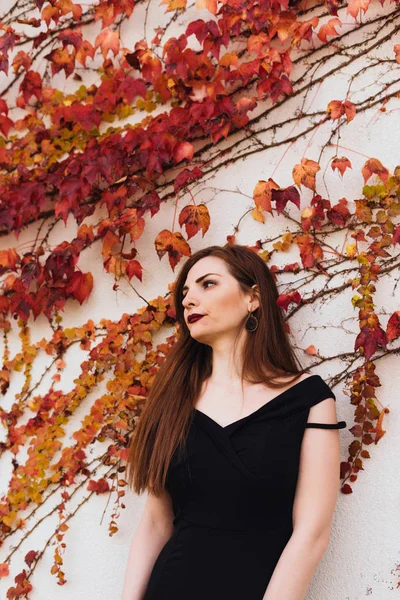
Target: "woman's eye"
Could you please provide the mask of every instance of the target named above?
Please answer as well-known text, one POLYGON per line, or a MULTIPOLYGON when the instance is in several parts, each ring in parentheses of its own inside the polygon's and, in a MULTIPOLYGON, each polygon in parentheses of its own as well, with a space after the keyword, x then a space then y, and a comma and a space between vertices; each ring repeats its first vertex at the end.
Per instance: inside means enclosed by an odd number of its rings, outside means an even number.
MULTIPOLYGON (((203 280, 202 286, 203 284, 203 288, 206 284, 210 283, 214 285, 216 284, 216 283, 210 280, 205 280, 204 282, 203 280)), ((185 294, 187 293, 183 294, 183 299, 185 298, 187 294, 185 294)))

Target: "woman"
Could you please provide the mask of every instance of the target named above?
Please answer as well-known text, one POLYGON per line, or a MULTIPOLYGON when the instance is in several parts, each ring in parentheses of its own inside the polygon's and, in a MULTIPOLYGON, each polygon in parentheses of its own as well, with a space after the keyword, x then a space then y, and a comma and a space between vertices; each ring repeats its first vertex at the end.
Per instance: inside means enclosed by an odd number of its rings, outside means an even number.
POLYGON ((347 426, 344 421, 337 423, 334 394, 320 376, 298 368, 281 309, 277 304, 278 292, 273 275, 259 255, 245 246, 228 245, 203 248, 188 259, 178 276, 174 290, 174 302, 180 335, 158 371, 130 444, 128 462, 128 480, 135 492, 149 491, 143 515, 133 539, 127 565, 122 600, 303 600, 314 571, 326 550, 339 487, 340 441, 338 429, 347 426))

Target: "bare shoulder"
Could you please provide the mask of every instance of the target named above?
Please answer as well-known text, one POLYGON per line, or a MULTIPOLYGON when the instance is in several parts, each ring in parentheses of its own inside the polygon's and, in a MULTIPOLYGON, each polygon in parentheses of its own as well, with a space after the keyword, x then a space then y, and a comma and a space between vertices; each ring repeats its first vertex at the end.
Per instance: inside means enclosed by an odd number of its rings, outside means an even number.
POLYGON ((173 517, 172 501, 169 493, 165 490, 161 496, 157 497, 151 493, 148 494, 145 504, 144 511, 145 518, 148 518, 152 523, 156 524, 160 523, 164 524, 168 524, 172 523, 173 517))
POLYGON ((306 373, 303 373, 299 379, 299 381, 301 381, 308 378, 313 377, 315 374, 308 372, 304 372, 306 373))
MULTIPOLYGON (((313 376, 313 374, 309 372, 304 372, 306 373, 302 373, 300 377, 294 382, 296 383, 302 381, 308 378, 313 376)), ((292 374, 288 374, 285 378, 281 378, 281 382, 284 384, 285 383, 289 383, 294 380, 293 379, 294 375, 292 374)))

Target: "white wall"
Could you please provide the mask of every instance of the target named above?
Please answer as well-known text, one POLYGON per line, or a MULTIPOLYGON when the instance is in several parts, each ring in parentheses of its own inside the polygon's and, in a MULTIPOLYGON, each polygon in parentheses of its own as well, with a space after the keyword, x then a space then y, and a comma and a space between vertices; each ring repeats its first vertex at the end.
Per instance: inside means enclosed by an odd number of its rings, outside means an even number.
MULTIPOLYGON (((392 409, 383 422, 387 433, 377 446, 369 447, 372 459, 364 461, 365 471, 360 473, 351 495, 339 495, 330 545, 313 578, 307 600, 389 600, 395 597, 399 573, 394 570, 400 559, 398 532, 400 528, 398 462, 400 418, 393 400, 397 399, 400 382, 397 357, 392 355, 377 361, 377 370, 383 386, 378 390, 378 401, 392 409)), ((353 166, 342 179, 329 168, 336 146, 327 147, 320 159, 321 148, 328 140, 333 122, 327 121, 314 134, 308 133, 292 145, 286 142, 277 147, 267 148, 272 141, 289 138, 311 125, 310 118, 277 130, 274 139, 270 132, 260 132, 259 139, 267 145, 263 152, 250 155, 191 188, 196 200, 206 203, 211 215, 211 228, 203 239, 200 233, 189 241, 193 252, 207 245, 224 243, 245 212, 253 207, 252 194, 257 180, 271 177, 283 187, 293 184, 292 169, 304 156, 320 162, 321 170, 317 176, 317 192, 334 203, 344 196, 350 201, 350 211, 355 212, 351 201, 362 197, 363 178, 360 170, 368 157, 378 158, 392 173, 399 160, 399 134, 398 101, 392 100, 386 106, 386 112, 377 112, 377 107, 360 114, 349 124, 341 127, 338 154, 348 156, 353 166)), ((93 496, 72 521, 65 537, 67 548, 63 563, 68 583, 61 588, 50 574, 53 550, 49 548, 33 576, 31 600, 119 600, 130 542, 140 518, 145 498, 126 493, 125 508, 118 522, 119 532, 110 539, 107 528, 113 502, 109 503, 101 525, 100 521, 107 502, 107 495, 93 496)), ((313 343, 323 358, 352 352, 358 330, 358 313, 351 305, 352 289, 321 304, 317 308, 302 308, 290 321, 296 347, 303 349, 313 343)), ((143 304, 127 285, 116 295, 112 290, 113 279, 103 271, 100 249, 98 245, 81 256, 78 264, 83 271, 91 270, 95 283, 93 293, 83 305, 67 303, 63 319, 63 327, 84 324, 90 317, 97 323, 103 317, 118 319, 124 312, 133 313, 143 304)), ((176 276, 169 267, 167 255, 160 262, 153 247, 158 231, 172 226, 175 205, 169 201, 151 220, 147 219, 144 234, 136 243, 144 270, 143 284, 135 279, 134 287, 149 300, 166 292, 167 286, 176 276)), ((265 242, 264 249, 271 249, 278 236, 287 231, 296 231, 301 213, 293 206, 288 206, 288 217, 265 214, 265 224, 254 222, 249 213, 241 222, 236 242, 253 245, 258 238, 265 242)), ((324 111, 330 99, 345 99, 351 76, 367 63, 362 57, 309 91, 302 110, 311 112, 324 111)), ((23 567, 23 558, 30 549, 40 549, 57 524, 56 517, 45 521, 13 557, 10 577, 0 581, 0 597, 4 599, 14 577, 23 567)), ((357 102, 380 90, 374 83, 380 76, 388 82, 397 78, 387 64, 365 73, 352 84, 349 100, 357 102)), ((399 308, 393 285, 397 272, 377 283, 376 306, 383 328, 392 312, 399 308)), ((284 120, 301 108, 304 98, 299 97, 272 111, 253 128, 258 131, 284 120)), ((67 355, 67 367, 57 388, 68 392, 86 354, 75 350, 67 355)), ((143 6, 138 6, 128 25, 123 27, 124 45, 133 48, 134 40, 143 37, 143 6)), ((335 388, 339 419, 346 419, 349 428, 353 423, 353 409, 343 387, 335 388)), ((146 36, 151 40, 155 27, 170 19, 171 13, 163 16, 164 8, 154 3, 150 7, 146 36)), ((52 244, 72 238, 77 228, 70 217, 66 226, 58 224, 49 240, 52 244)), ((0 239, 1 248, 20 246, 35 237, 36 225, 21 233, 18 242, 12 235, 0 239)), ((183 26, 195 18, 209 18, 207 11, 191 11, 180 17, 170 32, 171 36, 184 30, 183 26)), ((9 392, 1 404, 7 411, 21 386, 22 374, 13 373, 9 392)), ((92 394, 77 412, 67 431, 65 442, 89 410, 90 402, 98 396, 92 394)), ((46 320, 42 316, 34 323, 30 322, 33 342, 50 333, 46 320)), ((341 360, 326 361, 326 368, 314 370, 327 379, 345 367, 341 360)), ((250 151, 253 145, 243 134, 219 144, 224 148, 237 139, 243 140, 231 157, 250 151)), ((274 255, 273 263, 281 266, 301 259, 295 250, 274 255)), ((382 59, 394 56, 392 39, 367 55, 382 59)), ((374 15, 388 13, 395 7, 375 2, 362 21, 372 19, 374 15)), ((1 491, 6 493, 11 466, 6 457, 1 460, 1 491)), ((347 459, 347 447, 354 438, 347 429, 341 431, 342 460, 347 459)), ((341 58, 336 54, 318 69, 317 76, 330 70, 341 58)), ((279 278, 280 292, 285 290, 285 284, 299 280, 304 273, 279 278)), ((326 278, 321 275, 305 289, 312 293, 326 284, 326 278)), ((338 234, 330 237, 332 247, 342 252, 344 238, 338 234)), ((11 356, 20 349, 17 328, 11 336, 11 356)), ((301 188, 301 209, 308 205, 312 196, 310 190, 301 188)), ((1 563, 18 538, 5 542, 1 550, 1 563)), ((303 73, 309 78, 308 67, 301 63, 294 69, 293 80, 303 73)), ((352 28, 353 19, 341 10, 344 31, 352 28)), ((41 375, 46 363, 42 360, 34 366, 33 380, 41 375)), ((313 363, 299 349, 299 356, 305 366, 313 363)), ((179 209, 191 202, 187 195, 180 198, 179 209)), ((361 32, 351 37, 352 43, 364 39, 361 32)), ((63 75, 57 75, 57 86, 63 90, 63 75)), ((329 283, 335 285, 344 279, 340 274, 329 283)), ((39 391, 47 390, 50 381, 47 377, 39 391)), ((271 104, 263 103, 253 114, 260 112, 271 104)), ((97 212, 88 222, 96 222, 101 213, 97 212)), ((0 73, 0 84, 5 85, 5 75, 0 73)), ((38 521, 44 513, 42 506, 36 517, 38 521)), ((376 35, 387 35, 383 26, 376 35)), ((67 80, 66 86, 70 90, 74 83, 67 80)), ((97 445, 94 452, 104 449, 97 445)))

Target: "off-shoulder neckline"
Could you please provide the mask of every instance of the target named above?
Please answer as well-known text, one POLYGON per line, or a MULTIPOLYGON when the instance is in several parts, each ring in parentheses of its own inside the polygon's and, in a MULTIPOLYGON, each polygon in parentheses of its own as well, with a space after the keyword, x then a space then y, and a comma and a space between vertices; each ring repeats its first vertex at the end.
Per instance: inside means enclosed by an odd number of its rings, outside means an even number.
POLYGON ((259 414, 263 410, 264 410, 283 396, 287 394, 300 385, 314 378, 322 378, 317 374, 313 374, 308 377, 304 379, 299 381, 288 388, 282 392, 275 396, 270 400, 262 405, 257 409, 249 414, 243 417, 224 426, 220 424, 207 414, 197 408, 193 408, 194 412, 201 415, 216 425, 221 429, 225 430, 232 426, 237 424, 249 418, 259 414))

